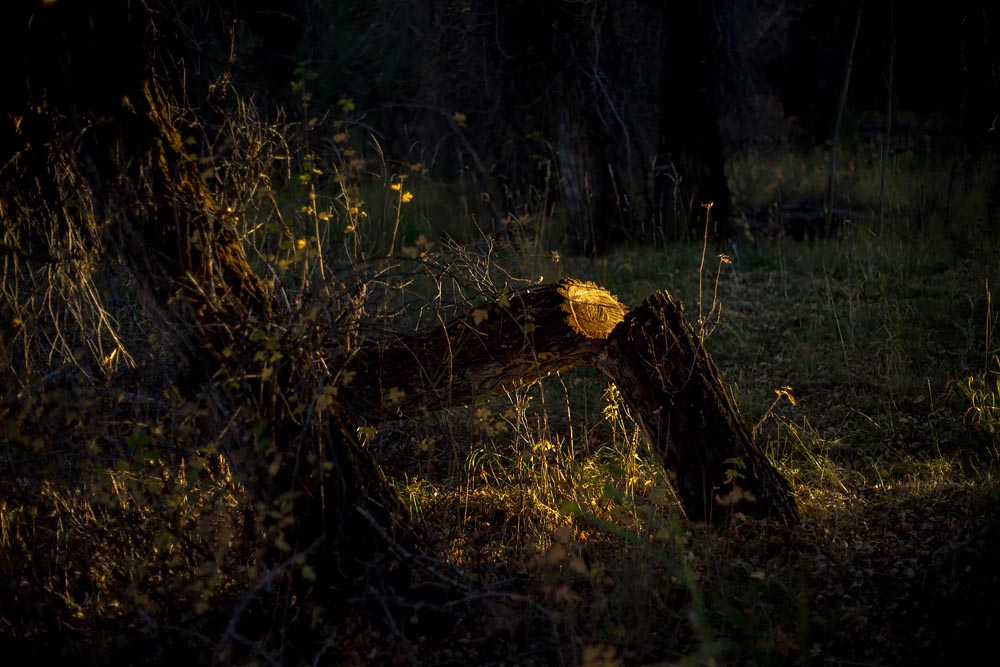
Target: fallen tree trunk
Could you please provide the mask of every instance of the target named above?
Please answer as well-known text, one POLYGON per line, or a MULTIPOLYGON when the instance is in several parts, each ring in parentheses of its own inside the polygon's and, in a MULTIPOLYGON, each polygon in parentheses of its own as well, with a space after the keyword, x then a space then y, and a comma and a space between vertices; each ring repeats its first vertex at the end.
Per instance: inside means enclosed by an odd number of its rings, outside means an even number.
POLYGON ((622 321, 627 310, 611 293, 592 283, 566 279, 554 284, 532 287, 501 296, 448 323, 387 342, 371 343, 343 364, 351 379, 346 389, 345 405, 359 422, 371 424, 472 402, 537 382, 541 378, 582 365, 592 365, 602 351, 609 333, 622 321))
POLYGON ((791 487, 754 443, 734 401, 712 358, 684 315, 681 304, 664 291, 658 291, 631 312, 610 335, 598 367, 615 382, 633 417, 637 419, 670 475, 682 506, 690 519, 717 524, 735 512, 757 517, 773 516, 792 524, 799 520, 791 487))
POLYGON ((566 279, 558 283, 505 294, 451 322, 385 343, 371 343, 342 365, 350 378, 343 403, 359 424, 367 424, 475 402, 535 382, 547 376, 582 365, 594 365, 613 380, 671 476, 681 503, 690 520, 717 523, 737 512, 757 517, 773 516, 792 523, 798 519, 790 486, 755 445, 715 364, 683 314, 682 306, 661 290, 631 312, 608 291, 592 283, 566 279))

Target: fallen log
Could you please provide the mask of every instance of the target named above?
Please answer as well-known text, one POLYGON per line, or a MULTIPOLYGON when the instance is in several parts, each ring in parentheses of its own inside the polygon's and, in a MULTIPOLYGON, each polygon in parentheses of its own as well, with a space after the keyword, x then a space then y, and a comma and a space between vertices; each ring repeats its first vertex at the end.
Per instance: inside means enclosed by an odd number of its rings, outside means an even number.
POLYGON ((583 365, 594 365, 613 381, 667 469, 687 516, 694 521, 717 523, 737 512, 756 517, 774 516, 790 523, 798 520, 791 487, 756 446, 714 362, 684 315, 681 305, 660 290, 631 312, 605 289, 593 283, 565 279, 557 283, 504 294, 450 322, 391 340, 365 345, 341 365, 349 379, 342 403, 360 426, 475 402, 536 382, 545 377, 583 365))
POLYGON ((359 422, 373 424, 389 419, 411 416, 452 406, 465 405, 533 383, 541 378, 595 361, 612 329, 621 322, 627 310, 611 293, 593 283, 567 279, 550 285, 536 286, 502 295, 450 322, 409 335, 367 345, 345 363, 353 379, 346 388, 345 405, 359 422))
POLYGON ((664 291, 657 291, 633 311, 613 330, 597 366, 617 385, 621 395, 662 461, 689 519, 717 524, 736 512, 760 518, 772 516, 791 524, 799 521, 792 488, 755 444, 729 390, 707 350, 684 315, 682 305, 664 291))

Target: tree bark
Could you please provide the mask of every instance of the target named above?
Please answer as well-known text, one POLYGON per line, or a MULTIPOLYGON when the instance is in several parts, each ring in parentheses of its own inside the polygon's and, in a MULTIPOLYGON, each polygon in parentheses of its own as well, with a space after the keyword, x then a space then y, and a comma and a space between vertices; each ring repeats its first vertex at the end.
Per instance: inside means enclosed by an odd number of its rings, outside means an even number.
POLYGON ((615 237, 621 235, 620 207, 616 210, 616 198, 607 146, 609 140, 599 128, 595 129, 590 115, 594 113, 589 107, 593 102, 584 103, 580 81, 567 85, 561 96, 562 108, 557 112, 555 120, 560 184, 567 231, 572 249, 577 255, 591 257, 606 254, 611 248, 615 237))
POLYGON ((754 443, 730 393, 710 355, 684 315, 682 307, 666 291, 658 291, 631 312, 609 337, 607 348, 597 366, 617 384, 622 396, 661 458, 690 520, 717 524, 736 512, 756 517, 774 516, 789 523, 797 522, 796 506, 789 483, 780 475, 754 443))
POLYGON ((532 287, 505 295, 473 309, 462 318, 387 342, 373 342, 340 364, 352 375, 344 393, 345 405, 359 422, 374 423, 468 403, 538 381, 543 377, 595 361, 612 329, 623 319, 627 308, 606 290, 588 282, 565 279, 556 284, 532 287))

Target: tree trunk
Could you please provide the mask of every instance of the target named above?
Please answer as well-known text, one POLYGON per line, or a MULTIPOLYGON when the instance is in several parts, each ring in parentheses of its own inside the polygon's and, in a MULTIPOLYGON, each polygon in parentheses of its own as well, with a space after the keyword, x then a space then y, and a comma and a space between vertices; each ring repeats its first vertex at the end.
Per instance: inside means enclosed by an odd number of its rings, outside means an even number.
POLYGON ((552 120, 558 155, 558 168, 567 234, 573 252, 582 256, 604 255, 612 249, 614 242, 624 237, 628 226, 629 208, 622 175, 628 167, 629 139, 618 105, 629 103, 615 99, 614 86, 608 84, 620 75, 621 43, 614 34, 615 3, 558 2, 548 8, 555 11, 551 30, 543 32, 545 43, 536 45, 540 49, 551 48, 551 78, 558 83, 545 93, 553 112, 552 120))
POLYGON ((179 357, 184 384, 192 389, 216 375, 224 364, 224 350, 234 343, 234 336, 247 336, 271 318, 272 296, 248 263, 237 232, 232 223, 221 216, 194 157, 185 151, 182 135, 170 117, 167 97, 156 71, 150 66, 136 91, 130 91, 130 106, 121 110, 119 120, 121 132, 116 139, 122 155, 133 156, 124 175, 116 162, 94 160, 94 180, 100 183, 117 183, 123 174, 139 202, 120 218, 117 233, 118 247, 141 288, 148 306, 165 316, 173 336, 169 343, 179 357))
POLYGON ((567 233, 574 253, 583 256, 599 256, 610 251, 615 236, 621 234, 620 211, 615 209, 616 196, 604 133, 593 130, 590 117, 594 112, 582 101, 583 93, 578 82, 574 88, 572 82, 562 96, 562 107, 556 115, 556 134, 558 149, 558 164, 563 206, 566 218, 567 233))
POLYGON ((709 235, 715 238, 725 237, 730 233, 731 199, 724 168, 724 157, 715 98, 715 80, 713 47, 717 40, 712 19, 712 0, 691 0, 667 5, 663 11, 664 32, 659 99, 659 136, 654 178, 654 209, 666 238, 679 238, 692 231, 701 238, 706 220, 705 205, 712 201, 709 235))
POLYGON ((351 373, 343 401, 358 421, 369 423, 418 414, 450 406, 463 405, 538 381, 543 377, 595 361, 612 329, 620 322, 628 309, 606 290, 592 283, 565 279, 556 284, 533 287, 501 296, 446 324, 386 342, 372 342, 354 356, 338 364, 351 373))
POLYGON ((609 337, 607 348, 598 365, 617 385, 623 398, 662 459, 689 519, 717 524, 736 512, 757 517, 775 516, 789 523, 797 523, 797 512, 791 488, 755 444, 715 364, 684 315, 681 305, 665 291, 658 291, 631 312, 609 337))

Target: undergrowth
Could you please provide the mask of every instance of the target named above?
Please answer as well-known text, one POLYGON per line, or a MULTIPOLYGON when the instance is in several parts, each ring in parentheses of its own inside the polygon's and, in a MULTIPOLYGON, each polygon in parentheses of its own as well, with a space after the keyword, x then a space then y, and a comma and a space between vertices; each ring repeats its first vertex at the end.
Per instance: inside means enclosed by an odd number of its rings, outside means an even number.
MULTIPOLYGON (((295 146, 288 133, 233 134, 217 159, 246 168, 230 171, 231 214, 243 225, 253 261, 271 281, 293 328, 330 323, 345 346, 433 325, 505 290, 570 276, 597 281, 632 306, 660 288, 679 296, 702 333, 757 440, 794 487, 804 522, 793 528, 741 519, 715 530, 685 521, 663 468, 650 452, 615 386, 585 367, 479 404, 361 428, 359 434, 414 520, 439 547, 438 564, 462 577, 485 614, 443 626, 419 619, 449 612, 429 602, 395 624, 365 610, 314 626, 328 638, 326 653, 301 657, 308 664, 463 663, 604 666, 650 664, 936 664, 973 655, 996 628, 999 475, 1000 375, 992 285, 999 284, 997 251, 978 220, 957 231, 928 224, 938 212, 927 197, 913 210, 894 200, 895 225, 877 228, 863 218, 843 223, 836 237, 799 242, 755 229, 722 249, 693 241, 654 247, 626 247, 595 261, 561 256, 548 211, 510 224, 516 241, 509 246, 476 231, 463 240, 434 229, 439 212, 421 199, 435 186, 427 166, 376 160, 349 124, 326 120, 330 142, 295 146), (288 173, 250 176, 281 154, 288 173)), ((261 447, 262 416, 238 412, 221 419, 211 385, 197 402, 184 400, 174 386, 162 332, 143 317, 131 282, 111 260, 96 268, 105 296, 56 302, 37 269, 6 261, 0 349, 9 360, 0 401, 0 638, 21 650, 66 655, 88 655, 91 664, 226 663, 234 614, 276 618, 320 609, 254 609, 277 576, 261 564, 261 526, 250 488, 267 469, 242 469, 233 454, 250 441, 261 447)), ((808 186, 749 161, 733 179, 760 189, 762 177, 788 195, 808 186)), ((247 650, 247 662, 267 663, 270 653, 247 650)), ((248 107, 236 128, 259 127, 248 107)), ((864 179, 851 193, 864 207, 864 179)))

